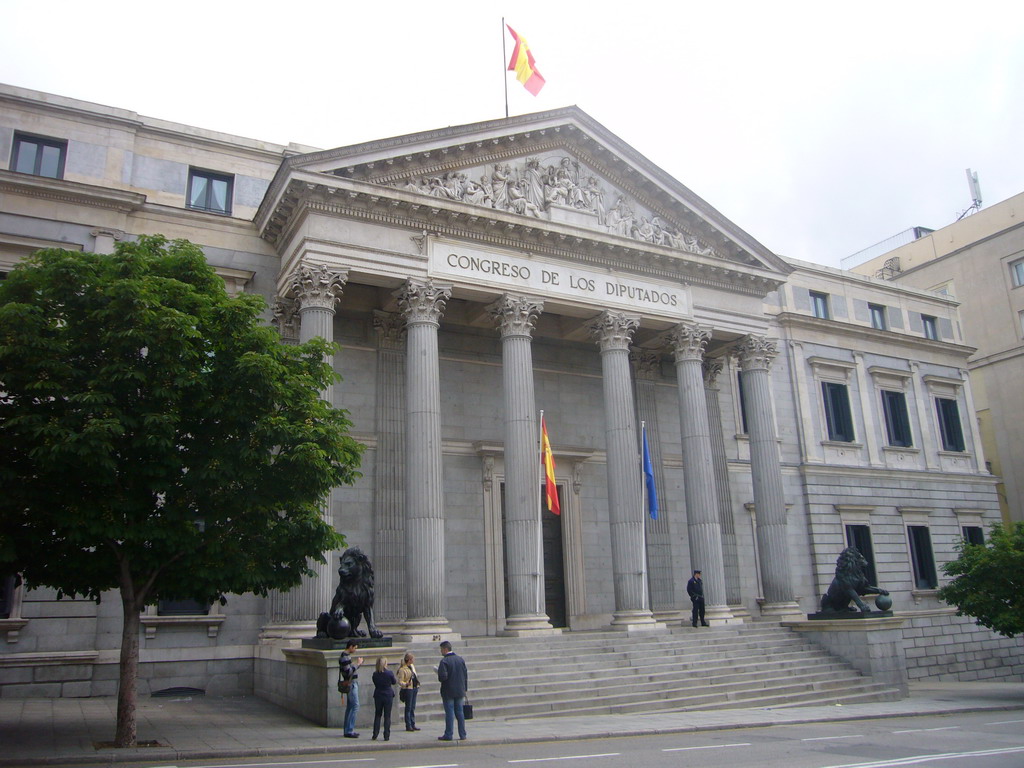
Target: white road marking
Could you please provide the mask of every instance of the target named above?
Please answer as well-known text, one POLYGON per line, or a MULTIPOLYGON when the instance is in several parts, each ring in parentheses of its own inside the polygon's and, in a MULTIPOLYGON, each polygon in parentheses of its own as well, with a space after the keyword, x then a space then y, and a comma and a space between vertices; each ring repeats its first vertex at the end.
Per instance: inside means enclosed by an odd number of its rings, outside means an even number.
POLYGON ((604 753, 600 754, 578 755, 555 757, 524 759, 512 760, 506 761, 511 764, 516 763, 525 763, 562 760, 584 759, 604 757, 618 756, 622 753, 604 753))
POLYGON ((920 755, 886 761, 825 766, 821 768, 891 768, 897 766, 903 766, 935 761, 959 759, 967 757, 978 757, 1019 753, 1024 752, 1024 746, 1018 747, 968 752, 949 753, 929 755, 920 755))
POLYGON ((800 741, 809 742, 807 741, 830 740, 838 739, 859 738, 866 738, 862 735, 844 735, 840 736, 828 736, 824 737, 804 738, 800 741))
POLYGON ((711 749, 736 747, 751 746, 751 743, 733 743, 735 744, 712 745, 688 747, 672 748, 668 748, 661 750, 665 752, 711 749))
MULTIPOLYGON (((223 763, 194 766, 191 768, 265 768, 268 766, 300 766, 348 763, 365 762, 374 762, 377 758, 337 758, 329 760, 301 761, 277 762, 268 762, 241 764, 239 763, 223 763)), ((177 766, 163 766, 162 768, 177 768, 177 766)))
POLYGON ((923 732, 927 732, 958 729, 961 727, 959 726, 948 726, 950 727, 945 727, 921 729, 914 729, 893 731, 890 733, 897 734, 923 732))
POLYGON ((986 723, 983 725, 994 725, 1013 724, 1024 723, 1024 720, 1012 720, 1008 721, 1001 721, 986 723))

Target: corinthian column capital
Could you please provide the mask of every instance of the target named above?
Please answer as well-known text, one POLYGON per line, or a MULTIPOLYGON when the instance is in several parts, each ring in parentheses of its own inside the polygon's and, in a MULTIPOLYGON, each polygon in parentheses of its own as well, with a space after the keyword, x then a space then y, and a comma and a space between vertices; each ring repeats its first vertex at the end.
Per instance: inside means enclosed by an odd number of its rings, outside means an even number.
POLYGON ((405 316, 407 324, 424 323, 439 325, 447 301, 451 295, 451 286, 435 286, 432 280, 428 279, 424 281, 410 279, 394 294, 398 301, 401 312, 405 316))
POLYGON ((639 317, 611 311, 605 311, 589 323, 588 327, 603 352, 611 350, 628 350, 634 333, 639 325, 639 317))
POLYGON ((775 341, 762 336, 748 335, 740 340, 732 349, 733 355, 737 357, 742 371, 761 370, 767 371, 770 367, 772 362, 778 353, 778 347, 775 341))
POLYGON ((299 312, 299 302, 295 299, 280 295, 274 302, 271 309, 272 315, 272 322, 276 327, 283 340, 292 343, 298 340, 299 312))
POLYGON ((657 380, 661 378, 661 353, 656 350, 641 348, 633 348, 630 353, 630 359, 634 368, 636 378, 646 380, 657 380))
POLYGON ((373 326, 378 335, 380 347, 384 349, 403 349, 405 345, 406 330, 405 320, 400 314, 375 310, 372 317, 373 326))
POLYGON ((285 292, 287 296, 295 298, 299 303, 300 310, 312 307, 333 311, 341 296, 348 277, 348 269, 332 269, 326 265, 301 262, 288 279, 285 292))
POLYGON ((702 361, 706 347, 711 337, 711 330, 706 327, 690 323, 681 323, 670 330, 669 335, 669 343, 676 361, 693 360, 702 361))
POLYGON ((703 376, 706 389, 717 389, 718 385, 717 380, 723 369, 723 362, 718 358, 705 358, 702 365, 703 376))
POLYGON ((488 311, 500 329, 502 337, 517 336, 530 337, 537 321, 543 309, 543 304, 541 300, 530 297, 504 294, 498 300, 488 307, 488 311))

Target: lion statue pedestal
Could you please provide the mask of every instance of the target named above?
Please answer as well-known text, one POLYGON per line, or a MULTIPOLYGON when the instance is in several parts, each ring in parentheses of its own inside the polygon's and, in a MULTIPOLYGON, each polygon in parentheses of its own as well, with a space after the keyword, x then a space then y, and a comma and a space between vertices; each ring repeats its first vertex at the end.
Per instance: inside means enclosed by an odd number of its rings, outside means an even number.
POLYGON ((323 650, 343 649, 351 638, 358 638, 360 648, 392 647, 392 638, 383 636, 373 620, 374 586, 374 573, 369 559, 358 547, 347 549, 342 555, 338 571, 339 583, 329 611, 322 613, 317 620, 317 634, 315 638, 302 640, 302 647, 323 650), (360 624, 365 621, 366 630, 360 629, 360 624))
POLYGON ((819 612, 807 615, 808 620, 835 620, 889 617, 893 615, 891 609, 892 602, 887 590, 871 585, 867 578, 867 561, 857 549, 851 546, 843 550, 837 559, 835 575, 826 593, 822 596, 819 612), (882 604, 889 607, 885 610, 874 610, 860 598, 865 595, 876 595, 884 597, 882 604))

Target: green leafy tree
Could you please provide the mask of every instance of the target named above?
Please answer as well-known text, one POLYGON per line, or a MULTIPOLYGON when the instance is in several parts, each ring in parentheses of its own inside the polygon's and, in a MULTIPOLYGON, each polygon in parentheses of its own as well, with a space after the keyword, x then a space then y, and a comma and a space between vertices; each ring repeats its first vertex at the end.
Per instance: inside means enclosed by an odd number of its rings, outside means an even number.
POLYGON ((115 744, 126 747, 135 743, 140 611, 161 599, 224 600, 224 595, 292 588, 311 572, 308 559, 324 562, 324 553, 344 546, 344 538, 320 517, 321 501, 332 487, 354 482, 363 447, 350 437, 348 414, 321 401, 320 392, 337 378, 325 359, 333 347, 319 338, 297 347, 282 344, 276 331, 260 322, 263 298, 246 295, 231 298, 197 246, 156 236, 119 244, 114 255, 42 250, 14 269, 0 285, 0 561, 20 572, 28 587, 51 587, 61 596, 100 598, 105 591, 117 590, 124 611, 115 744))
POLYGON ((979 624, 1007 637, 1013 637, 1024 632, 1024 523, 1018 522, 1007 528, 997 524, 992 529, 988 542, 983 545, 973 545, 965 542, 960 545, 958 558, 944 565, 944 572, 955 579, 939 591, 940 598, 958 608, 958 615, 967 615, 975 618, 979 624))

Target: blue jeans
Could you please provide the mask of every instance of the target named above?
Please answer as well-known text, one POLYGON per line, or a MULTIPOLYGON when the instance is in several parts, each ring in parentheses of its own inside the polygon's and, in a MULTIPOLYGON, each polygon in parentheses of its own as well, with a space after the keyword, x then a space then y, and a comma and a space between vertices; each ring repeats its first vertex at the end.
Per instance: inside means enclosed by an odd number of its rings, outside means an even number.
POLYGON ((352 680, 350 692, 347 694, 345 715, 344 720, 344 733, 347 734, 355 733, 356 714, 359 708, 359 686, 357 680, 352 680))
POLYGON ((465 702, 465 696, 457 698, 442 698, 443 705, 445 716, 445 730, 443 736, 447 739, 452 739, 454 722, 456 719, 458 723, 459 739, 466 739, 466 732, 463 707, 465 702))
POLYGON ((406 729, 415 728, 415 713, 416 701, 418 694, 418 688, 405 689, 408 697, 405 704, 404 717, 406 729))

